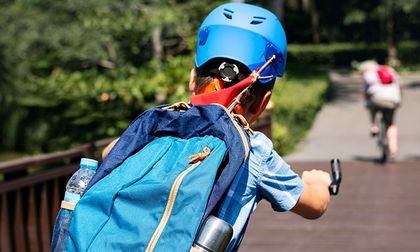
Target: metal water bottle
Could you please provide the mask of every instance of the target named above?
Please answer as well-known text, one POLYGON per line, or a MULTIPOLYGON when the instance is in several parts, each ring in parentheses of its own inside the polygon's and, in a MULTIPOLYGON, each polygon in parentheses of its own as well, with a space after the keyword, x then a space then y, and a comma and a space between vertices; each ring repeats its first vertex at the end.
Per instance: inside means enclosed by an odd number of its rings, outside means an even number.
POLYGON ((223 220, 214 216, 209 216, 206 220, 204 224, 201 228, 195 240, 190 252, 222 252, 226 251, 233 234, 233 229, 231 225, 223 220))

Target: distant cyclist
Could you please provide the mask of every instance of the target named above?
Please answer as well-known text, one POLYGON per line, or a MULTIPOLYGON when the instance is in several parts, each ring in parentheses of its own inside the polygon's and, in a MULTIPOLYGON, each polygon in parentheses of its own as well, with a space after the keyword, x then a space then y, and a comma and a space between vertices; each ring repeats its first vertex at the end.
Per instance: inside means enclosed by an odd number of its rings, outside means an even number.
POLYGON ((401 98, 400 79, 398 74, 393 68, 383 65, 379 65, 375 60, 369 60, 361 63, 358 69, 362 72, 364 81, 364 90, 366 101, 366 105, 370 112, 371 123, 372 123, 370 131, 372 136, 374 136, 379 132, 379 128, 375 122, 375 118, 378 111, 382 112, 384 117, 387 131, 386 132, 390 155, 391 159, 395 159, 398 151, 398 130, 394 120, 394 113, 401 103, 401 98))

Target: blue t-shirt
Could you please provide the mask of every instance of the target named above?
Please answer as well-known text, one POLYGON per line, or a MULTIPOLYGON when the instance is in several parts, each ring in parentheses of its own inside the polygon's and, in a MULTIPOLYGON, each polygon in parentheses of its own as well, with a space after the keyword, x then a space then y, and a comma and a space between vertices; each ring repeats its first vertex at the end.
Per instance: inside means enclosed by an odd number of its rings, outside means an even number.
POLYGON ((279 156, 273 148, 272 142, 262 133, 256 132, 250 139, 251 149, 248 163, 238 171, 238 173, 229 189, 228 193, 219 210, 217 216, 231 224, 234 230, 232 239, 230 243, 227 251, 233 251, 238 249, 246 229, 249 218, 252 213, 261 199, 267 199, 271 204, 273 209, 280 212, 287 211, 294 207, 304 188, 303 182, 297 174, 291 170, 289 165, 279 156))

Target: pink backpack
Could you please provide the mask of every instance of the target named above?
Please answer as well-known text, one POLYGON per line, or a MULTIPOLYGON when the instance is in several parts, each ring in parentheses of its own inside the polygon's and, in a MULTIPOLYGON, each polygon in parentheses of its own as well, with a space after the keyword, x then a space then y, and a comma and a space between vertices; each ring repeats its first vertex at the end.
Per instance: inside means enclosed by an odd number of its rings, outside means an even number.
POLYGON ((380 79, 382 84, 386 85, 390 84, 394 81, 395 77, 393 73, 391 68, 387 66, 379 66, 376 71, 380 79))

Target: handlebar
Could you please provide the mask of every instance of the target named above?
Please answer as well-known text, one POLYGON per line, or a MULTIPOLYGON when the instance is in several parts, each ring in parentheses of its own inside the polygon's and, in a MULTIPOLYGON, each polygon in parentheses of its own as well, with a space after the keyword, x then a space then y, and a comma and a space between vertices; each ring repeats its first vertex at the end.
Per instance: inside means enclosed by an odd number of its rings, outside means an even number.
POLYGON ((331 162, 331 167, 332 181, 329 187, 330 196, 331 195, 336 195, 338 194, 341 181, 342 177, 341 169, 341 165, 339 159, 332 159, 331 162))

